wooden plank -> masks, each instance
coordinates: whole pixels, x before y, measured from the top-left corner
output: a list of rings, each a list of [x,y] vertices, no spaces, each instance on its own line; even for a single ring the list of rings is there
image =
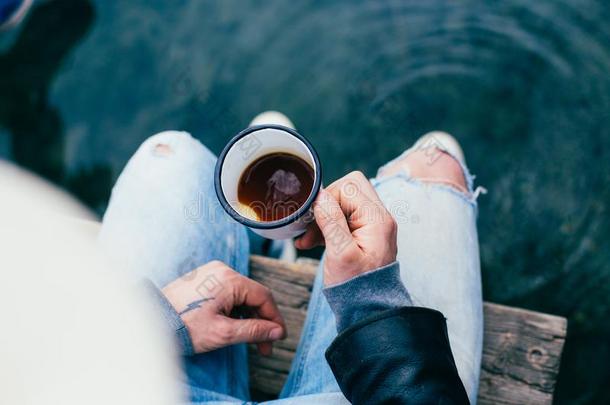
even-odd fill
[[[566,318],[485,302],[484,307],[484,343],[479,396],[478,400],[480,404],[551,404],[567,327]],[[318,262],[310,259],[300,260],[295,264],[258,256],[251,256],[250,265],[251,277],[270,287],[288,326],[288,338],[275,345],[273,355],[266,358],[258,355],[252,347],[249,352],[251,387],[258,392],[275,395],[281,390],[290,368],[292,359],[296,350],[305,318],[307,306]]]
[[[306,309],[308,303],[315,274],[315,269],[312,264],[306,265],[299,263],[293,263],[285,262],[261,256],[251,256],[250,263],[250,275],[254,280],[258,281],[272,289],[274,297],[279,304],[289,307]]]
[[[484,303],[484,317],[485,321],[483,357],[479,393],[479,403],[486,404],[548,404],[552,403],[552,398],[566,334],[567,319],[542,313],[488,303]]]
[[[250,259],[250,277],[271,288],[272,292],[286,323],[287,329],[287,338],[274,344],[273,355],[269,357],[259,356],[254,346],[249,347],[249,359],[250,383],[253,390],[266,394],[277,395],[281,390],[289,371],[300,338],[317,266],[315,262],[305,263],[301,261],[297,263],[289,263],[261,256],[252,255]]]

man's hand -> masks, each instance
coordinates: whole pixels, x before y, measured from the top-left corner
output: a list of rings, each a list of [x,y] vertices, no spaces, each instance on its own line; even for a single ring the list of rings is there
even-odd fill
[[[206,352],[230,345],[243,342],[256,343],[261,354],[267,355],[271,354],[272,348],[271,342],[284,338],[286,334],[284,322],[268,288],[238,273],[220,261],[213,261],[198,268],[167,285],[162,291],[168,300],[180,315],[188,330],[196,353]],[[249,319],[240,319],[238,315],[247,316]]]
[[[324,272],[324,285],[331,285],[348,280],[360,274],[391,263],[396,260],[397,246],[396,240],[397,226],[393,218],[384,206],[368,179],[360,172],[353,172],[334,182],[324,190],[321,189],[314,205],[314,214],[316,222],[312,224],[304,235],[296,241],[296,248],[307,249],[322,244],[326,244],[326,254]]]

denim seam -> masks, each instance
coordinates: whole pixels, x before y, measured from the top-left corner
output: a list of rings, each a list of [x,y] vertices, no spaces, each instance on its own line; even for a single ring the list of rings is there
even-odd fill
[[[228,367],[226,367],[226,371],[228,375],[228,379],[230,383],[229,385],[230,387],[230,395],[234,397],[238,397],[236,387],[237,389],[237,386],[234,375],[235,374],[232,369],[233,365],[233,362],[234,358],[233,353],[236,348],[229,347],[227,348],[228,354],[227,358],[228,362]]]
[[[312,314],[312,318],[308,324],[308,330],[306,331],[307,335],[303,337],[304,341],[306,345],[303,349],[302,355],[300,359],[299,358],[299,363],[296,371],[294,388],[291,393],[291,396],[298,392],[301,387],[302,383],[302,377],[306,359],[308,357],[311,346],[313,331],[313,327],[309,326],[317,324],[317,320],[321,303],[320,299],[324,299],[323,297],[316,301],[316,305]]]
[[[448,192],[470,205],[476,209],[477,205],[476,198],[471,191],[469,196],[451,186],[442,183],[432,182],[424,182],[416,178],[410,176],[402,171],[386,177],[371,179],[371,183],[376,187],[386,182],[396,179],[402,180],[420,187],[427,187]]]
[[[237,397],[237,383],[235,373],[231,369],[234,364],[234,350],[239,349],[236,347],[228,349],[229,355],[228,354],[229,367],[227,367],[227,371],[229,375],[229,378],[232,396]],[[236,223],[232,228],[233,232],[233,239],[235,244],[234,249],[229,249],[231,253],[231,261],[230,268],[236,269],[238,262],[238,258],[237,253],[240,247],[240,241],[238,237],[238,227]]]

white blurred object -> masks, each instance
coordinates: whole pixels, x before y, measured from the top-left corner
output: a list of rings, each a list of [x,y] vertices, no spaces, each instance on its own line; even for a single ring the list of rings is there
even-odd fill
[[[0,201],[0,206],[5,211],[4,207],[9,207],[9,203],[22,205],[10,207],[18,209],[15,213],[26,215],[30,209],[37,211],[43,209],[55,215],[62,215],[66,217],[72,217],[89,220],[95,220],[95,215],[76,201],[46,181],[6,161],[0,160],[0,195],[2,198]]]
[[[33,3],[33,0],[22,0],[19,6],[7,20],[0,23],[0,32],[13,28],[19,24],[24,18],[31,7]]]
[[[266,111],[257,115],[251,122],[249,126],[261,125],[268,124],[275,124],[284,126],[295,130],[295,127],[291,120],[285,115],[283,113],[276,111]]]
[[[0,404],[177,404],[181,395],[176,385],[179,370],[170,336],[144,296],[120,274],[105,267],[96,252],[94,233],[83,229],[76,221],[66,221],[64,215],[87,219],[95,218],[85,208],[47,183],[9,164],[0,162],[0,295],[0,322],[3,326],[0,335]]]

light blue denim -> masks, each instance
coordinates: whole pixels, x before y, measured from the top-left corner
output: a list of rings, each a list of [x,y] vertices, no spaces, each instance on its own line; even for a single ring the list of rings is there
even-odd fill
[[[100,235],[100,244],[116,266],[120,266],[137,278],[148,278],[161,288],[176,278],[213,259],[220,260],[246,275],[249,246],[246,230],[225,214],[217,201],[213,188],[214,154],[186,133],[172,131],[154,135],[143,144],[129,162],[115,185]],[[482,344],[482,308],[475,198],[438,184],[424,184],[403,173],[373,182],[383,202],[397,220],[401,278],[410,293],[414,304],[438,309],[447,316],[449,337],[460,376],[471,399],[476,399]],[[270,404],[347,404],[324,357],[325,351],[337,334],[334,316],[322,292],[322,273],[318,270],[304,328],[288,379],[278,400],[266,402]],[[249,403],[247,353],[243,344],[200,355],[183,358],[185,375],[183,383],[189,388],[191,403]],[[464,166],[470,192],[472,196],[472,178]]]

